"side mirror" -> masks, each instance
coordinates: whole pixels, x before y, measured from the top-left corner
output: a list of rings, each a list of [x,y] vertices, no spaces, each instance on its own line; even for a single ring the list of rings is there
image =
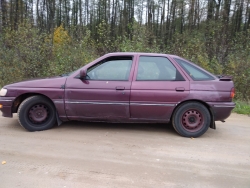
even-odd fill
[[[85,69],[81,69],[80,72],[80,79],[85,79],[87,75],[87,70]]]

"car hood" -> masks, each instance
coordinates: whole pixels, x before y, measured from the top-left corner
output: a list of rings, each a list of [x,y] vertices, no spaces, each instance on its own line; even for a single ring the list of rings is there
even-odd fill
[[[54,77],[38,79],[35,79],[23,81],[11,84],[5,86],[5,88],[21,87],[24,88],[56,88],[60,87],[65,84],[67,77],[61,77],[57,76],[59,77]]]

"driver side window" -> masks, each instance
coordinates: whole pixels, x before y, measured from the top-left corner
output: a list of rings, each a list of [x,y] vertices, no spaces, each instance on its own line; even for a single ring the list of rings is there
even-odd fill
[[[125,81],[129,79],[130,72],[132,64],[132,57],[126,56],[122,57],[114,57],[108,58],[91,67],[87,70],[87,79],[90,80],[102,80],[121,81]]]

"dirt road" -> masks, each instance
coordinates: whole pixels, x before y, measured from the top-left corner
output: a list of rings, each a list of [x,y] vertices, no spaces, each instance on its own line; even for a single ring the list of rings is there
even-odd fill
[[[93,188],[112,187],[116,188],[131,187],[152,187],[156,188],[167,187],[177,187],[204,188],[209,187],[228,188],[232,187],[250,188],[250,117],[242,115],[233,114],[225,123],[217,122],[217,130],[210,129],[202,137],[193,139],[178,136],[172,127],[161,124],[121,124],[87,123],[70,122],[50,130],[39,132],[27,132],[19,125],[16,118],[10,119],[0,117],[0,162],[6,161],[4,165],[0,164],[0,188],[22,187],[27,188],[44,188],[48,187],[59,188],[83,188],[88,187]]]

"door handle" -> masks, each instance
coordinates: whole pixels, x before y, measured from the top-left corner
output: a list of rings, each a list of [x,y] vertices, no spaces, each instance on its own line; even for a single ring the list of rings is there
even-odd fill
[[[121,86],[117,86],[116,89],[117,90],[125,90],[125,87]]]
[[[176,87],[175,90],[181,92],[185,91],[185,88],[183,87]]]

